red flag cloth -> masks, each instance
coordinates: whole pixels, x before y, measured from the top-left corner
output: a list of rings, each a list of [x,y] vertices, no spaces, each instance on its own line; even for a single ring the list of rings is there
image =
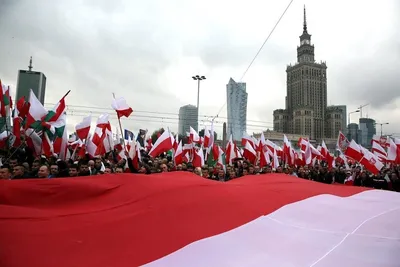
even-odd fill
[[[316,195],[329,194],[346,197],[364,191],[364,188],[331,185],[313,182],[282,174],[271,174],[245,177],[225,183],[205,179],[187,172],[174,172],[150,175],[130,174],[113,174],[74,178],[14,180],[0,180],[0,261],[2,267],[20,266],[39,267],[69,267],[73,266],[98,267],[108,266],[119,267],[128,267],[137,266],[154,261],[198,240],[226,232],[275,211],[285,205],[304,200]],[[326,206],[328,211],[334,207]],[[224,245],[218,249],[226,250]],[[365,210],[363,204],[360,209]],[[388,208],[387,203],[383,207]]]
[[[122,98],[114,99],[112,103],[112,107],[117,113],[118,118],[120,118],[124,116],[127,117],[129,117],[133,111],[131,107],[127,104],[125,99],[121,97]]]

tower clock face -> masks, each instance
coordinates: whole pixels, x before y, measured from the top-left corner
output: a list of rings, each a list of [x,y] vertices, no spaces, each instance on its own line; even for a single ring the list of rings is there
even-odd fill
[[[302,40],[301,44],[303,45],[304,44],[309,44],[310,43],[309,40]]]

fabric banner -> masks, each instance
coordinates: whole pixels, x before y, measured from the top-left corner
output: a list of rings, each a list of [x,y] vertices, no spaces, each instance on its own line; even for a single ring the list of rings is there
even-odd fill
[[[396,226],[400,220],[400,194],[388,191],[368,190],[359,187],[321,184],[281,174],[270,174],[244,177],[225,183],[209,180],[184,172],[147,175],[125,174],[60,179],[0,180],[0,267],[27,266],[33,267],[110,266],[116,267],[149,266],[384,266],[398,266],[400,228]]]

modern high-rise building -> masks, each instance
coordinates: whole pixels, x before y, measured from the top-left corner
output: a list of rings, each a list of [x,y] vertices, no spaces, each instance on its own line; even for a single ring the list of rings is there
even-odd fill
[[[348,126],[347,134],[347,138],[349,141],[353,140],[357,143],[359,142],[360,136],[360,132],[358,124],[354,123],[350,123]]]
[[[39,101],[44,105],[45,98],[46,84],[46,76],[42,72],[32,71],[32,58],[31,56],[29,65],[27,70],[19,70],[18,74],[17,87],[16,98],[18,101],[23,95],[28,102],[30,94],[30,89],[32,89]]]
[[[306,11],[304,7],[303,33],[300,37],[300,46],[297,47],[297,62],[293,65],[288,65],[286,70],[287,74],[287,95],[285,100],[286,108],[274,111],[274,126],[276,131],[301,135],[310,136],[310,139],[321,140],[325,135],[327,100],[327,66],[325,62],[317,63],[315,60],[314,47],[311,43],[311,36],[307,31]]]
[[[371,142],[373,137],[376,133],[376,125],[375,120],[368,118],[360,118],[359,121],[359,125],[360,133],[358,141],[360,145],[365,146],[363,147],[370,148],[371,146]]]
[[[190,132],[190,127],[191,127],[197,131],[198,129],[198,110],[196,106],[190,105],[186,105],[179,108],[179,116],[178,133],[186,136],[186,132]]]
[[[233,140],[240,140],[246,130],[247,112],[247,104],[248,94],[246,91],[246,83],[239,82],[239,83],[236,82],[231,78],[226,86],[227,90],[227,134],[228,139],[232,133]]]

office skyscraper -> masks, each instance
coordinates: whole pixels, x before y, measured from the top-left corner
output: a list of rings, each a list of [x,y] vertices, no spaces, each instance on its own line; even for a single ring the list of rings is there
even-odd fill
[[[190,132],[190,127],[191,127],[197,131],[198,129],[198,110],[196,106],[190,105],[186,105],[179,108],[179,116],[178,133],[185,136],[187,132]]]
[[[376,125],[375,120],[374,120],[370,118],[361,118],[360,117],[359,122],[360,135],[358,140],[359,144],[363,146],[368,148],[371,147],[372,138],[376,133]]]
[[[227,121],[227,139],[232,134],[234,140],[240,140],[243,134],[246,130],[247,110],[247,104],[248,94],[246,91],[246,83],[236,83],[231,77],[227,85]]]
[[[44,105],[45,98],[46,84],[46,77],[42,72],[32,71],[33,66],[32,65],[32,58],[31,56],[29,65],[27,70],[19,70],[18,75],[17,85],[16,100],[17,100],[24,96],[26,101],[30,100],[29,99],[30,89],[32,89],[39,101]]]

